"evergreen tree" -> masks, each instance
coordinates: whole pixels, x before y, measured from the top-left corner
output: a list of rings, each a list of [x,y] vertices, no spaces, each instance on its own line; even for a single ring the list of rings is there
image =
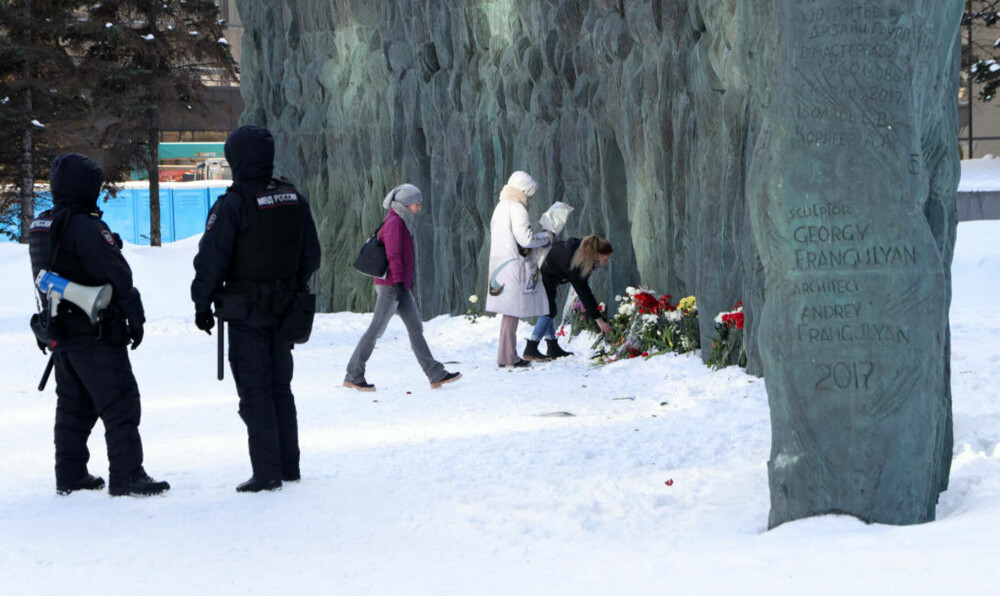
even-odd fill
[[[222,35],[224,23],[214,2],[207,0],[103,0],[87,8],[89,19],[79,41],[83,50],[82,68],[92,85],[92,100],[97,113],[115,119],[106,129],[102,142],[106,152],[106,175],[111,180],[123,180],[135,169],[144,169],[149,173],[150,193],[150,244],[156,247],[161,244],[160,232],[158,152],[161,108],[176,101],[184,109],[197,109],[199,93],[208,78],[230,80],[235,77],[235,68],[228,44]]]
[[[65,41],[76,29],[79,22],[73,12],[84,3],[79,0],[5,0],[0,15],[0,223],[6,230],[17,229],[20,242],[27,242],[29,227],[34,215],[35,204],[34,181],[45,177],[51,160],[75,139],[87,114],[88,105],[81,92],[73,61],[66,48]]]
[[[1000,81],[1000,39],[989,35],[983,28],[994,28],[1000,21],[1000,0],[967,0],[962,23],[963,27],[963,43],[967,46],[963,61],[963,68],[972,82],[981,86],[978,96],[981,101],[988,102],[993,99]],[[966,32],[971,30],[971,41]]]

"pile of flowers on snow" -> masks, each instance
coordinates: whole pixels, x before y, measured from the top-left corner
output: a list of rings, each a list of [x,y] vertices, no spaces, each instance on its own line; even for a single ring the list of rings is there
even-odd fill
[[[616,314],[608,321],[612,332],[602,336],[596,323],[588,317],[582,303],[578,300],[570,304],[567,315],[568,325],[561,326],[556,335],[571,339],[586,331],[596,336],[592,348],[597,366],[621,360],[641,357],[646,358],[670,352],[681,354],[695,351],[701,347],[697,303],[695,296],[689,296],[672,305],[669,293],[658,297],[652,290],[628,287],[625,295],[614,297],[619,304]],[[715,370],[732,364],[746,368],[746,354],[744,346],[744,319],[743,306],[740,302],[730,311],[719,313],[715,319],[715,336],[711,344],[712,350],[706,364]],[[598,309],[604,311],[603,302]]]
[[[712,342],[712,351],[706,364],[714,369],[722,368],[734,363],[745,368],[747,363],[744,341],[744,317],[742,300],[734,306],[733,310],[720,313],[715,317],[715,338]]]
[[[675,305],[671,305],[671,295],[658,296],[651,290],[628,287],[624,296],[615,296],[619,305],[616,313],[609,321],[612,331],[606,335],[599,334],[592,347],[595,351],[594,358],[598,364],[605,364],[622,359],[641,357],[646,358],[670,352],[681,353],[692,352],[700,347],[697,304],[694,296],[688,296]]]

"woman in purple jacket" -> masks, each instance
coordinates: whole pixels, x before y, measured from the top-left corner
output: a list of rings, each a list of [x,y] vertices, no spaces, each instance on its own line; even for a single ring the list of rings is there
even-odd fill
[[[385,245],[388,267],[385,278],[374,280],[377,297],[371,324],[361,338],[348,364],[344,386],[362,391],[374,391],[376,387],[365,380],[365,365],[393,314],[399,314],[406,327],[412,349],[433,389],[461,378],[461,373],[446,371],[442,364],[434,359],[423,336],[422,317],[411,290],[414,278],[414,230],[415,216],[421,209],[422,194],[418,188],[410,184],[403,184],[393,189],[384,199],[383,206],[388,212],[379,231],[379,238]]]

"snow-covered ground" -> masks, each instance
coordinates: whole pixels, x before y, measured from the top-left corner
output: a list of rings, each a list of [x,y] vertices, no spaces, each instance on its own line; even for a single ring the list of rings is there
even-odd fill
[[[770,435],[764,383],[733,367],[713,373],[696,358],[668,356],[590,368],[586,353],[589,341],[576,340],[574,357],[513,373],[495,368],[497,320],[438,317],[425,325],[434,354],[464,376],[455,384],[431,391],[408,347],[404,327],[394,319],[370,361],[368,379],[379,387],[373,395],[340,387],[347,359],[370,316],[344,313],[319,316],[311,343],[295,349],[303,480],[275,493],[242,495],[233,488],[250,475],[244,430],[230,373],[224,382],[215,381],[215,341],[195,329],[187,290],[197,238],[160,248],[126,246],[149,316],[145,342],[131,357],[143,396],[142,432],[148,472],[174,486],[164,498],[110,498],[106,491],[59,497],[54,493],[52,433],[54,390],[35,391],[45,359],[35,348],[25,320],[34,309],[26,247],[0,243],[0,361],[4,370],[0,400],[0,594],[498,594],[990,594],[1000,589],[1000,390],[1000,320],[992,316],[1000,289],[1000,222],[970,222],[959,225],[952,310],[955,447],[950,490],[943,494],[934,523],[908,527],[866,525],[850,517],[828,516],[794,522],[766,532],[769,503],[766,468]],[[107,464],[100,423],[91,439],[91,472],[106,476]]]
[[[962,160],[959,192],[988,191],[1000,191],[1000,160],[991,154],[982,158]]]

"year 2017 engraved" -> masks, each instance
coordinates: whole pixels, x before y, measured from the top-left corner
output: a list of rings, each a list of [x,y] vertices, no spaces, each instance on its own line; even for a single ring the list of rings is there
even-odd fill
[[[817,392],[824,391],[854,389],[868,390],[875,370],[874,363],[870,361],[857,361],[853,362],[838,362],[831,364],[816,364],[821,376],[814,387]]]

